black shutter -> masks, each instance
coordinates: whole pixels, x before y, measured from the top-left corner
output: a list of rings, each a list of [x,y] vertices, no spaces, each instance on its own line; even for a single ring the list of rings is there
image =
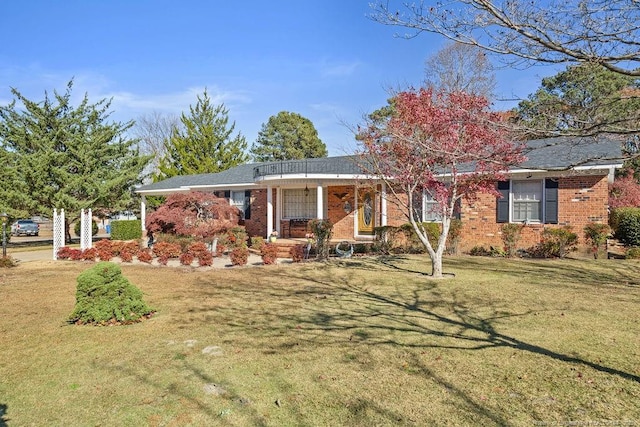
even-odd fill
[[[504,223],[509,222],[509,205],[510,183],[509,181],[499,181],[497,184],[497,189],[501,196],[501,197],[497,199],[496,205],[496,209],[497,213],[496,220],[497,223]]]
[[[244,214],[245,220],[250,219],[251,215],[251,202],[250,204],[251,196],[251,191],[249,190],[245,190],[245,216]]]
[[[545,179],[545,211],[544,222],[550,224],[558,224],[558,181],[553,179]]]

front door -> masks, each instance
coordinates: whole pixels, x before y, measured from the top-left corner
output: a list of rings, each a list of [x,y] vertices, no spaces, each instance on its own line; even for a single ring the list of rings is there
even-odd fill
[[[358,219],[358,235],[374,235],[375,211],[375,192],[371,189],[361,189],[359,192]]]

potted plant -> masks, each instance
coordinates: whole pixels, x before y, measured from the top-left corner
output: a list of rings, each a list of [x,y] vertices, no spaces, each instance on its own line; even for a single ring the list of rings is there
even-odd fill
[[[278,236],[278,232],[274,230],[275,231],[272,231],[269,237],[269,241],[272,242],[276,242]]]

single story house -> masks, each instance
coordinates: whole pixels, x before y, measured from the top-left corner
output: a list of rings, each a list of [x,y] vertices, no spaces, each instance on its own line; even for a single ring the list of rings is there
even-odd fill
[[[244,225],[251,236],[269,236],[275,229],[281,237],[304,237],[308,219],[329,219],[334,225],[334,238],[356,241],[373,240],[376,226],[404,224],[409,220],[388,198],[389,194],[383,181],[365,175],[354,156],[333,157],[245,164],[217,173],[173,177],[160,182],[142,186],[135,191],[142,196],[141,216],[144,228],[146,208],[145,196],[165,196],[173,193],[195,191],[212,192],[227,199],[241,211]],[[527,161],[510,170],[508,181],[496,182],[501,198],[483,194],[472,204],[462,203],[460,215],[463,226],[460,249],[465,250],[477,245],[501,245],[500,229],[502,224],[510,222],[525,224],[522,237],[522,246],[538,244],[543,228],[569,225],[582,238],[582,228],[589,223],[606,223],[608,219],[608,184],[614,180],[614,171],[622,166],[621,142],[606,138],[570,138],[562,137],[527,142]],[[430,201],[425,195],[422,208],[423,221],[435,220],[428,209]]]

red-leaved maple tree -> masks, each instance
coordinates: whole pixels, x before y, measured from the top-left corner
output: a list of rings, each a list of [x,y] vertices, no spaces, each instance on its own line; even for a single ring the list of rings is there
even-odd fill
[[[451,221],[456,215],[460,200],[473,201],[480,192],[498,195],[495,181],[504,179],[509,166],[523,162],[522,147],[510,140],[498,114],[490,111],[488,102],[485,98],[458,92],[454,93],[442,93],[429,87],[399,92],[392,100],[391,114],[384,119],[372,118],[359,128],[358,138],[361,142],[363,163],[370,173],[386,182],[392,201],[401,207],[430,256],[432,264],[432,277],[439,278],[443,276],[442,259]],[[442,221],[441,231],[436,248],[431,245],[416,206],[428,194],[435,202],[435,212]]]
[[[633,170],[629,170],[625,176],[616,178],[614,182],[609,187],[609,207],[613,209],[624,207],[636,207],[640,206],[640,186],[634,177]]]
[[[239,210],[235,207],[230,205],[226,199],[217,197],[213,194],[193,191],[188,193],[174,194],[167,197],[165,203],[147,217],[146,227],[149,232],[156,233],[166,233],[187,236],[194,236],[206,240],[211,240],[216,236],[238,225],[240,216]]]

